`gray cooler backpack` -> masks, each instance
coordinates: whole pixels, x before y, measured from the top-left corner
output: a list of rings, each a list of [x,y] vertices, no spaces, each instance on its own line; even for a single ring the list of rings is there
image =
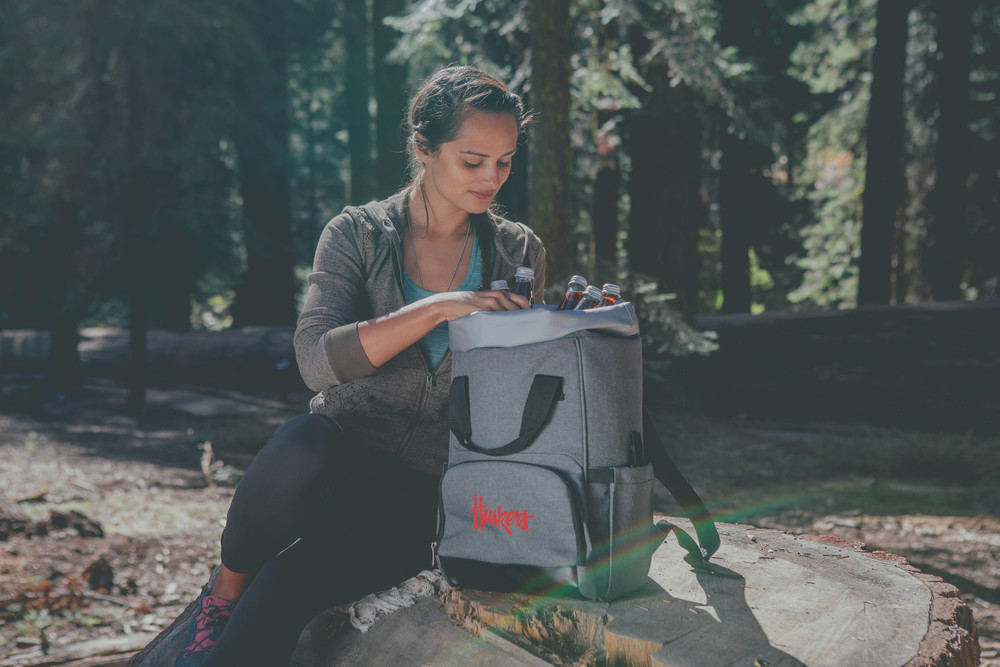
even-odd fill
[[[712,518],[666,453],[642,407],[642,358],[637,319],[631,302],[618,305],[582,311],[558,311],[546,305],[522,311],[474,313],[449,324],[452,368],[449,420],[451,429],[449,459],[440,483],[436,563],[450,584],[485,590],[554,595],[579,593],[592,600],[613,600],[631,593],[646,581],[652,554],[664,535],[652,522],[651,499],[654,476],[669,489],[694,524],[701,546],[679,528],[673,528],[690,564],[703,570],[720,543]]]

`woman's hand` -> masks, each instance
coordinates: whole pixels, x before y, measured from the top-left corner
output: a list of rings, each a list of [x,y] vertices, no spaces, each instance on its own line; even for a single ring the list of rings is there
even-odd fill
[[[504,291],[461,291],[438,293],[415,303],[427,302],[428,306],[437,306],[441,311],[445,321],[451,321],[474,312],[483,311],[504,311],[517,310],[530,308],[529,302],[525,297]]]
[[[457,319],[473,312],[528,309],[530,305],[526,298],[503,291],[462,291],[438,293],[411,303],[396,311],[358,324],[358,333],[362,347],[371,364],[378,367],[420,339],[440,323]]]

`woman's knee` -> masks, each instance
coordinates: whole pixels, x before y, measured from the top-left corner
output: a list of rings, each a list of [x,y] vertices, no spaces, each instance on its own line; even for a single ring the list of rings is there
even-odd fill
[[[276,430],[268,441],[265,450],[279,450],[281,459],[287,462],[294,462],[294,466],[305,466],[305,469],[320,470],[325,467],[339,441],[343,440],[344,430],[331,418],[321,415],[310,413],[296,416],[288,420]]]

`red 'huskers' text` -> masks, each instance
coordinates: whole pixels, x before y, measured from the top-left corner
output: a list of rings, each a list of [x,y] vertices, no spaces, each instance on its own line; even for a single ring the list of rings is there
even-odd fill
[[[478,494],[474,494],[474,502],[473,507],[470,511],[474,516],[474,530],[485,530],[487,525],[495,525],[498,530],[504,530],[508,535],[512,535],[511,527],[515,526],[521,530],[530,532],[528,525],[528,519],[535,518],[526,511],[503,511],[499,504],[495,509],[491,509]]]

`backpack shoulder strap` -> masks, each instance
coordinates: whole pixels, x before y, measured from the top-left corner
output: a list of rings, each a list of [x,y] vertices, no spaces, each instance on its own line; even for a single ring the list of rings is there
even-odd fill
[[[697,542],[683,530],[677,526],[673,527],[679,543],[688,553],[684,559],[696,569],[711,570],[708,561],[720,546],[720,540],[713,518],[702,501],[672,460],[656,429],[648,411],[643,407],[643,431],[646,444],[645,453],[646,458],[653,466],[654,474],[679,503],[687,518],[691,520],[696,532]]]

